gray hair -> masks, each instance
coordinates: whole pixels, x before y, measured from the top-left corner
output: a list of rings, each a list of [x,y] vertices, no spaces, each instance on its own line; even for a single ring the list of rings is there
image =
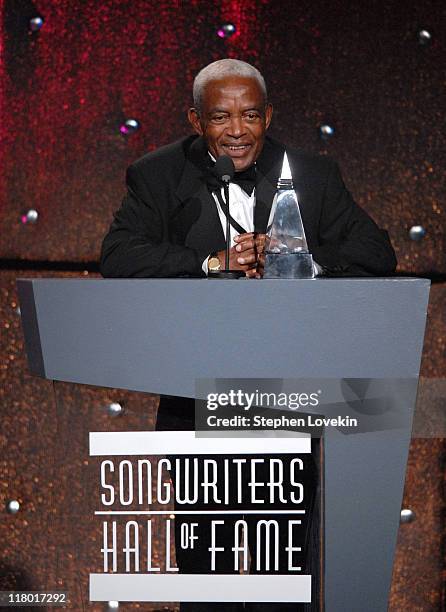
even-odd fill
[[[267,91],[265,81],[259,70],[250,64],[241,60],[226,58],[214,62],[201,69],[194,79],[193,88],[193,93],[194,107],[199,111],[201,107],[204,89],[209,82],[215,80],[219,80],[225,77],[236,76],[255,79],[258,83],[263,94],[266,105],[267,99]]]

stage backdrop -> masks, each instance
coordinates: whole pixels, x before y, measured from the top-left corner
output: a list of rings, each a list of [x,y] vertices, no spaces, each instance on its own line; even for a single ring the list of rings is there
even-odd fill
[[[0,505],[4,510],[11,499],[21,502],[18,514],[4,514],[0,534],[3,545],[0,560],[1,588],[44,588],[57,559],[71,577],[76,610],[82,608],[73,561],[57,528],[53,502],[63,495],[51,459],[52,448],[57,447],[51,385],[27,375],[14,285],[16,275],[55,275],[63,268],[70,274],[95,270],[101,240],[124,193],[125,166],[146,152],[191,132],[184,115],[190,105],[193,76],[203,65],[223,57],[236,57],[255,64],[264,73],[275,110],[271,134],[286,143],[336,158],[355,199],[389,232],[398,254],[400,273],[428,275],[438,283],[433,287],[422,372],[428,384],[446,375],[445,338],[446,270],[444,184],[446,145],[444,89],[446,12],[439,0],[379,0],[371,3],[313,0],[224,0],[220,2],[165,0],[0,0],[1,14],[0,43],[0,210],[2,231],[0,235],[1,344],[0,348],[1,456]],[[412,445],[404,504],[415,512],[415,521],[401,526],[391,610],[442,610],[442,531],[444,527],[442,476],[446,449],[442,440],[416,440]],[[137,405],[152,423],[156,400],[111,390],[68,388],[67,396],[86,413],[106,420],[106,405],[115,400],[128,406],[123,422],[109,426],[125,429],[125,423],[139,418]],[[34,562],[45,554],[48,560],[46,568]],[[72,456],[73,466],[83,458]],[[429,392],[424,399],[428,413]]]

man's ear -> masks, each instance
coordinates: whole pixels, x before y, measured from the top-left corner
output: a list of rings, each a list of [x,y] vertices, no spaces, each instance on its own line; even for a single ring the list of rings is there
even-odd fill
[[[267,130],[269,126],[270,125],[273,113],[273,107],[271,103],[269,103],[266,105],[265,114],[265,124]]]
[[[189,121],[196,132],[201,136],[203,135],[203,132],[200,121],[200,117],[198,111],[194,108],[190,108],[187,115]]]

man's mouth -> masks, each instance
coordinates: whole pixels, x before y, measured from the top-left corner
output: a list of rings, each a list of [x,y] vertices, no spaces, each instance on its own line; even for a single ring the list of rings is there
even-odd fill
[[[221,146],[230,154],[236,155],[239,154],[241,155],[246,152],[251,148],[251,144],[240,144],[236,145],[224,144]]]

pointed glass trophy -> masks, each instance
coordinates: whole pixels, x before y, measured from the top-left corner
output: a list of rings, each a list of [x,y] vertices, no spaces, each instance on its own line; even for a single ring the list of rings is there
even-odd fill
[[[265,253],[264,278],[283,278],[306,279],[314,278],[313,259],[309,252],[296,193],[294,189],[291,172],[286,153],[285,153],[280,177],[272,205],[266,234]]]

